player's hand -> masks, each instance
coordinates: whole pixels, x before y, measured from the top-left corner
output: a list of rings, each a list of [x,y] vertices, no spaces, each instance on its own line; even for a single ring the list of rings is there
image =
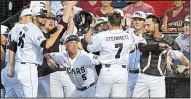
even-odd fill
[[[173,64],[171,61],[167,60],[167,64],[166,68],[170,71],[172,72],[172,68],[171,67]]]
[[[68,7],[72,7],[76,5],[77,5],[78,1],[65,1],[65,2]]]
[[[7,76],[10,77],[14,77],[15,72],[13,68],[9,68],[8,71]]]
[[[58,24],[57,27],[57,31],[61,33],[64,27],[63,26],[63,25]]]
[[[47,62],[48,66],[52,69],[54,69],[58,67],[52,59],[48,59]]]
[[[187,69],[189,68],[183,65],[178,65],[178,68],[176,70],[180,73],[181,73],[186,69]]]

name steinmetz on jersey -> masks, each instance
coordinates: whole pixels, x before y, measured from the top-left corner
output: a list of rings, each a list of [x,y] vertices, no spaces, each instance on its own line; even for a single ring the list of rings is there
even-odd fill
[[[118,36],[106,37],[105,39],[106,41],[110,41],[123,40],[129,39],[129,36],[127,35],[123,35],[125,36]]]

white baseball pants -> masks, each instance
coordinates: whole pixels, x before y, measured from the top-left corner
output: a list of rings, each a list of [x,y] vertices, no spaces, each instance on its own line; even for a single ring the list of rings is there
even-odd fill
[[[73,84],[69,76],[66,71],[57,71],[55,72],[50,74],[50,91],[51,97],[70,97],[72,93],[75,89],[75,85]]]
[[[158,76],[148,75],[143,73],[139,73],[138,76],[137,82],[135,86],[134,92],[133,93],[133,97],[149,97],[153,98],[156,97],[160,97],[165,98],[166,91],[165,88],[165,76]]]
[[[20,82],[21,82],[22,86],[23,91],[22,89],[21,92],[24,92],[24,97],[37,97],[38,83],[38,76],[37,65],[28,63],[22,64],[20,63],[22,62],[16,62],[15,65],[18,69],[16,70],[17,74],[17,77]]]
[[[108,68],[107,68],[103,66],[102,67],[101,72],[100,70],[100,75],[99,75],[97,84],[96,89],[96,95],[94,96],[99,97],[109,97],[110,93],[111,95],[111,97],[126,97],[127,87],[127,79],[128,73],[126,68],[122,68],[122,66],[121,65],[115,66],[112,67],[112,64],[111,67]]]
[[[95,91],[96,93],[95,85],[89,88],[84,91],[80,91],[76,89],[74,91],[71,96],[72,97],[77,97],[75,98],[80,97],[87,97],[85,98],[90,97],[95,97]]]

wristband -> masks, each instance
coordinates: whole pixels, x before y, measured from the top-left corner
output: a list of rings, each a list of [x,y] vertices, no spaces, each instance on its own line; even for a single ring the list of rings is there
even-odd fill
[[[46,59],[47,60],[51,58],[50,54],[49,53],[45,53],[47,54],[44,54],[44,56]]]

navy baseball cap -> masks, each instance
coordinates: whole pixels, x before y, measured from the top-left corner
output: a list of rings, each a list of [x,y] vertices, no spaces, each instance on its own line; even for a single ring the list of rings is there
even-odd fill
[[[77,41],[78,43],[79,40],[77,36],[75,35],[68,35],[65,40],[65,44],[70,41]]]

